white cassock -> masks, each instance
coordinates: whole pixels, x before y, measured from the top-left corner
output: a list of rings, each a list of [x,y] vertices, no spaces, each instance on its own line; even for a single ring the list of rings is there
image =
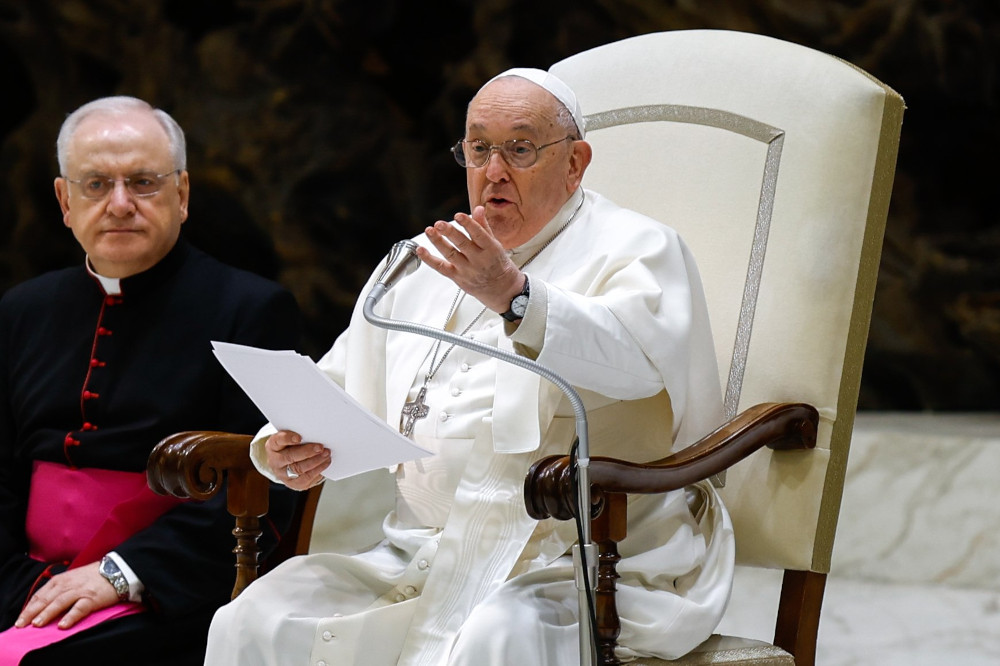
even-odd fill
[[[437,454],[394,469],[395,507],[383,520],[384,539],[374,548],[358,554],[316,553],[291,559],[261,578],[215,615],[205,666],[366,665],[480,666],[494,664],[579,665],[578,600],[570,554],[576,535],[573,521],[534,521],[525,512],[522,490],[525,474],[535,459],[570,450],[577,422],[570,403],[558,388],[530,371],[455,346],[426,385],[430,415],[416,423],[414,439]],[[519,266],[546,245],[524,268],[532,285],[529,309],[516,331],[470,296],[461,297],[448,327],[476,340],[533,357],[576,387],[587,408],[591,455],[609,455],[641,462],[660,458],[717,428],[722,422],[721,389],[701,283],[690,251],[671,228],[580,189],[536,238],[512,253]],[[710,483],[703,483],[684,491],[630,500],[628,537],[621,545],[617,604],[622,622],[619,656],[649,655],[675,659],[711,635],[729,602],[735,546],[729,517]],[[373,327],[365,321],[360,308],[375,279],[365,289],[348,328],[319,365],[366,407],[395,427],[405,402],[414,399],[430,367],[435,339]],[[442,328],[456,294],[454,284],[423,266],[394,287],[376,307],[381,316]],[[254,461],[261,467],[263,441],[274,429],[266,426],[254,442]],[[328,481],[323,494],[336,493],[336,483]],[[436,357],[439,362],[449,346],[441,343]]]

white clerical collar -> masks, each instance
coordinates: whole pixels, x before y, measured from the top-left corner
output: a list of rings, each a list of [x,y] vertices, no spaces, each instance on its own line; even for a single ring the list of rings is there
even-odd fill
[[[89,274],[99,281],[106,295],[118,295],[121,293],[120,278],[111,278],[100,275],[96,271],[92,266],[88,256],[85,260],[85,265]]]
[[[553,240],[575,217],[582,206],[585,194],[583,187],[578,187],[559,211],[536,235],[520,246],[509,251],[510,255],[517,263],[519,257],[532,256],[541,248]]]

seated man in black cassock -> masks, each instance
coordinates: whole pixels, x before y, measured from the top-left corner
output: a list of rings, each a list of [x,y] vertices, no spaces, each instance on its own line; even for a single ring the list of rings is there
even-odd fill
[[[234,581],[232,520],[225,508],[225,492],[207,503],[187,502],[155,495],[146,487],[145,468],[151,449],[165,436],[183,430],[257,431],[265,419],[212,356],[212,339],[275,349],[295,349],[299,341],[299,311],[291,293],[265,278],[222,264],[183,240],[179,232],[188,215],[189,189],[184,133],[168,114],[132,97],[109,97],[86,104],[68,116],[56,141],[60,173],[54,188],[66,223],[87,255],[81,265],[45,274],[9,289],[0,300],[0,663],[26,665],[89,661],[107,665],[202,664],[209,622],[216,608],[228,601]],[[289,523],[296,499],[293,492],[273,486],[270,518],[260,542],[267,554]]]

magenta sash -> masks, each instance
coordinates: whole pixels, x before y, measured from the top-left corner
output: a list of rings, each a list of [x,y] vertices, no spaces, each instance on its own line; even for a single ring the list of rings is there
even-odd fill
[[[26,528],[30,557],[45,562],[65,562],[72,568],[94,562],[183,500],[157,495],[148,489],[145,473],[95,469],[73,469],[57,463],[36,462],[33,468],[27,513]],[[144,611],[143,604],[124,602],[96,611],[69,629],[59,629],[54,621],[43,627],[10,628],[0,633],[0,664],[17,664],[27,652],[60,640],[108,620]]]

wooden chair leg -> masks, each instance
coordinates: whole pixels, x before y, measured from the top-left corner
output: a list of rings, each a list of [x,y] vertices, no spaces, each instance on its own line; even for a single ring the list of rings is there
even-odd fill
[[[620,662],[614,652],[620,632],[620,621],[615,600],[617,575],[616,565],[621,558],[616,545],[625,538],[625,519],[627,495],[619,493],[605,493],[603,511],[592,521],[592,537],[598,547],[599,559],[595,599],[597,624],[595,637],[597,645],[597,663],[603,666],[619,666]]]
[[[785,570],[783,579],[775,631],[774,644],[792,654],[797,666],[814,666],[820,614],[825,586],[826,574],[807,571]]]
[[[238,543],[233,550],[236,556],[236,581],[230,597],[234,599],[252,582],[258,577],[258,571],[260,560],[260,549],[257,541],[262,534],[259,524],[259,519],[255,516],[241,516],[236,518],[236,526],[232,532]]]

